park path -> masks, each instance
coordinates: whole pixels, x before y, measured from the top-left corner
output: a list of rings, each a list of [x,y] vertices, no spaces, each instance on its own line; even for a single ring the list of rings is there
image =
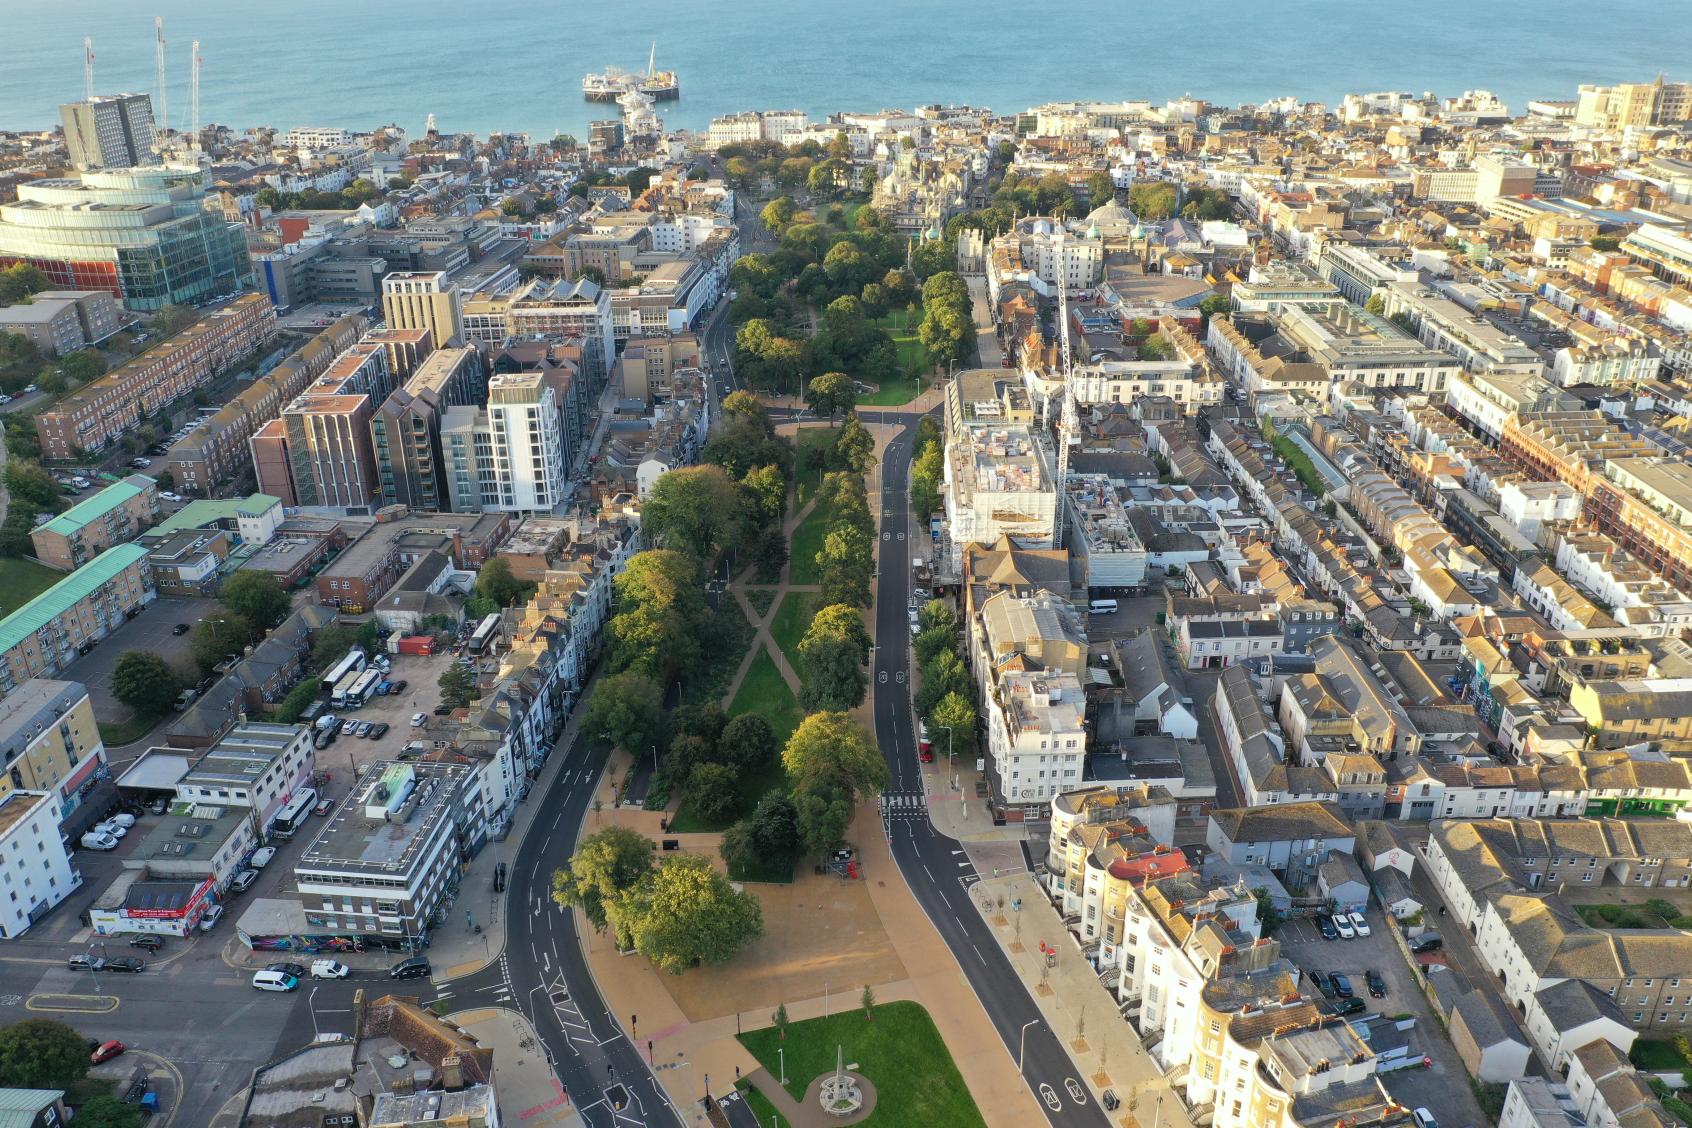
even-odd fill
[[[755,637],[720,701],[725,711],[735,698],[761,649],[767,647],[796,699],[801,691],[801,682],[770,631],[770,627],[786,595],[794,591],[818,591],[818,585],[796,585],[791,582],[791,558],[783,566],[777,583],[772,585],[748,583],[745,577],[751,574],[751,565],[729,589],[746,616],[755,625]],[[793,511],[783,522],[783,531],[790,544],[795,530],[815,510],[815,497]],[[771,589],[777,594],[766,613],[760,615],[747,596],[747,588]],[[790,499],[796,500],[796,487],[789,484]]]

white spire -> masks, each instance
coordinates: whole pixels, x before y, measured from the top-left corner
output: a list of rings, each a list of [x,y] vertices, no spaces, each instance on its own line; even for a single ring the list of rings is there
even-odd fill
[[[93,50],[91,37],[85,37],[84,41],[85,53],[85,99],[92,102],[94,95],[94,66],[95,58]]]

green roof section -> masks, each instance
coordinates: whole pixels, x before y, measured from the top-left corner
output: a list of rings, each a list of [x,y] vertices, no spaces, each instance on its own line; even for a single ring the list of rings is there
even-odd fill
[[[107,513],[142,493],[147,486],[157,485],[151,477],[139,474],[132,474],[74,506],[32,531],[39,532],[44,530],[67,536],[72,536]]]
[[[29,1128],[34,1123],[36,1114],[55,1101],[63,1098],[64,1090],[50,1089],[0,1089],[0,1128]]]
[[[272,495],[254,494],[245,498],[222,500],[194,500],[156,526],[154,531],[167,533],[202,528],[214,522],[261,515],[272,507],[281,505],[281,499]]]
[[[125,544],[109,549],[0,621],[0,653],[9,650],[133,565],[146,559],[149,550],[137,544]]]

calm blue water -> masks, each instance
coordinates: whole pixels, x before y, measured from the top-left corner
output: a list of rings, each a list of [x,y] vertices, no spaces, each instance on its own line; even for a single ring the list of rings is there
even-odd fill
[[[94,36],[99,91],[154,90],[153,15],[163,15],[170,47],[170,113],[178,129],[188,124],[188,43],[202,41],[202,120],[231,124],[374,126],[395,120],[416,134],[431,110],[444,130],[584,133],[595,110],[580,98],[580,76],[609,64],[638,69],[655,39],[660,65],[680,72],[683,101],[661,107],[669,125],[700,128],[714,115],[752,108],[799,107],[817,116],[836,110],[967,102],[1007,113],[1058,98],[1167,98],[1189,93],[1229,104],[1287,95],[1332,102],[1348,91],[1492,89],[1518,110],[1532,97],[1572,98],[1578,82],[1692,77],[1692,0],[1544,0],[1528,6],[1492,0],[1417,0],[1408,4],[1331,0],[1045,3],[965,0],[573,0],[377,0],[360,4],[322,0],[0,0],[0,127],[43,127],[57,123],[56,104],[82,96],[82,36]]]

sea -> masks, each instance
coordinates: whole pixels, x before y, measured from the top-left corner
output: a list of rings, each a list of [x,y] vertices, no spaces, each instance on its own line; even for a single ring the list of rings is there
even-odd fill
[[[1057,100],[1166,100],[1187,94],[1228,105],[1283,97],[1336,103],[1346,92],[1491,90],[1519,113],[1529,99],[1573,99],[1578,83],[1692,78],[1692,0],[1411,0],[1405,3],[1346,0],[1092,0],[475,0],[0,0],[0,129],[56,125],[58,104],[83,96],[83,37],[92,36],[97,92],[152,91],[158,113],[153,18],[163,17],[169,118],[174,129],[190,125],[190,43],[201,45],[201,123],[366,128],[396,122],[416,136],[431,113],[442,131],[525,132],[538,141],[563,131],[585,139],[587,123],[616,109],[581,99],[581,77],[610,65],[641,70],[655,44],[659,67],[678,72],[682,98],[658,107],[668,127],[703,128],[713,116],[750,109],[799,108],[813,115],[938,103],[986,106],[1002,114]]]

